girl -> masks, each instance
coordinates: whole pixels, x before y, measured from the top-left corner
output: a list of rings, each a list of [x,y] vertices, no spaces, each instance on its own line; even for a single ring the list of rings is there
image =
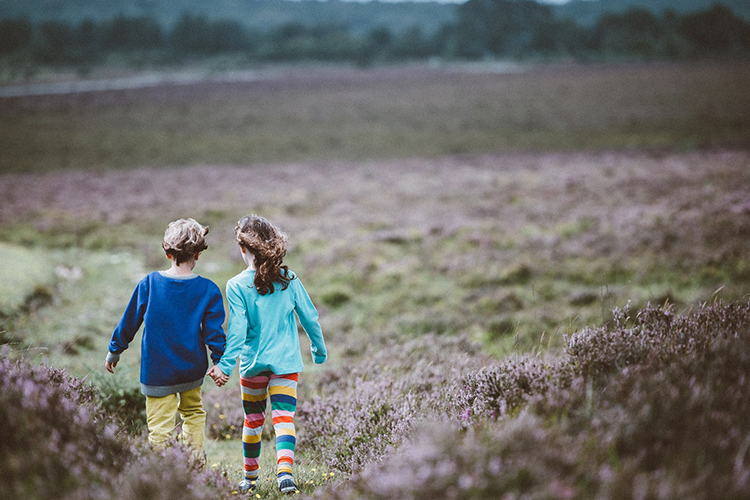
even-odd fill
[[[299,278],[281,263],[287,249],[287,236],[264,218],[252,215],[243,217],[236,225],[235,234],[247,269],[228,281],[226,291],[229,308],[226,351],[212,374],[218,385],[223,385],[233,370],[239,354],[242,399],[245,416],[243,430],[244,478],[237,487],[244,493],[253,491],[259,475],[259,458],[267,398],[270,397],[273,423],[276,435],[278,487],[282,493],[298,492],[292,476],[292,469],[296,440],[294,420],[298,375],[303,369],[295,312],[310,340],[313,361],[318,365],[326,360],[327,352],[318,318],[318,314]]]

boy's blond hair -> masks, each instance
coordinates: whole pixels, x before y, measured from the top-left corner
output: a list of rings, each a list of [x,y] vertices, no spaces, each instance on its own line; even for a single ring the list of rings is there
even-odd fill
[[[209,231],[208,226],[204,226],[200,224],[192,218],[175,220],[169,224],[165,232],[162,247],[167,255],[171,255],[177,265],[192,259],[200,252],[208,248],[205,238]]]

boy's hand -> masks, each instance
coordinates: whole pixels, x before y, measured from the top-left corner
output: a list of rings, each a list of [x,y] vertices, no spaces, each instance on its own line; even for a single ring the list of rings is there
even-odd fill
[[[207,374],[214,380],[216,386],[221,387],[229,380],[229,376],[225,374],[220,370],[218,366],[213,366]]]
[[[105,361],[105,367],[110,373],[114,373],[114,369],[116,366],[118,362],[117,361],[113,362],[111,362],[107,361],[106,363]]]

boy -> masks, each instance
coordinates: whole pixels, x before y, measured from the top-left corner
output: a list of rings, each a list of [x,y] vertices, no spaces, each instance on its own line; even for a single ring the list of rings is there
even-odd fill
[[[166,442],[174,428],[175,415],[178,410],[183,420],[182,433],[183,441],[193,446],[197,456],[203,457],[204,434],[206,417],[201,398],[201,386],[208,368],[207,345],[210,350],[213,363],[218,363],[224,351],[226,339],[223,326],[225,315],[221,291],[215,283],[192,272],[202,251],[208,247],[205,240],[208,228],[191,219],[180,219],[169,224],[165,232],[162,247],[172,266],[169,270],[150,273],[139,282],[125,311],[112,336],[105,364],[107,370],[113,374],[122,352],[127,348],[143,323],[140,378],[142,392],[146,397],[147,420],[150,442],[158,445]]]

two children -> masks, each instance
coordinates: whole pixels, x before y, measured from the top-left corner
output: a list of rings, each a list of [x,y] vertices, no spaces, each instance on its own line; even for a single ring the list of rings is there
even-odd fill
[[[258,460],[267,401],[270,396],[277,451],[277,480],[281,493],[298,492],[292,474],[296,437],[294,422],[298,374],[303,368],[295,312],[310,339],[314,363],[324,363],[327,353],[316,310],[298,277],[282,263],[287,247],[287,236],[261,216],[246,216],[237,223],[235,234],[247,269],[228,281],[226,291],[230,312],[226,338],[223,331],[224,310],[220,292],[213,282],[191,273],[201,252],[207,247],[205,239],[208,229],[191,219],[172,222],[165,233],[163,247],[173,266],[169,271],[151,273],[140,282],[110,342],[106,368],[111,371],[143,322],[141,374],[142,391],[147,397],[147,416],[150,442],[157,444],[165,442],[173,426],[175,412],[179,411],[184,421],[183,436],[202,454],[205,415],[200,397],[200,388],[208,366],[206,346],[210,349],[214,365],[208,373],[220,387],[227,382],[239,357],[244,416],[243,435],[244,478],[237,487],[244,493],[254,490],[259,474]]]

